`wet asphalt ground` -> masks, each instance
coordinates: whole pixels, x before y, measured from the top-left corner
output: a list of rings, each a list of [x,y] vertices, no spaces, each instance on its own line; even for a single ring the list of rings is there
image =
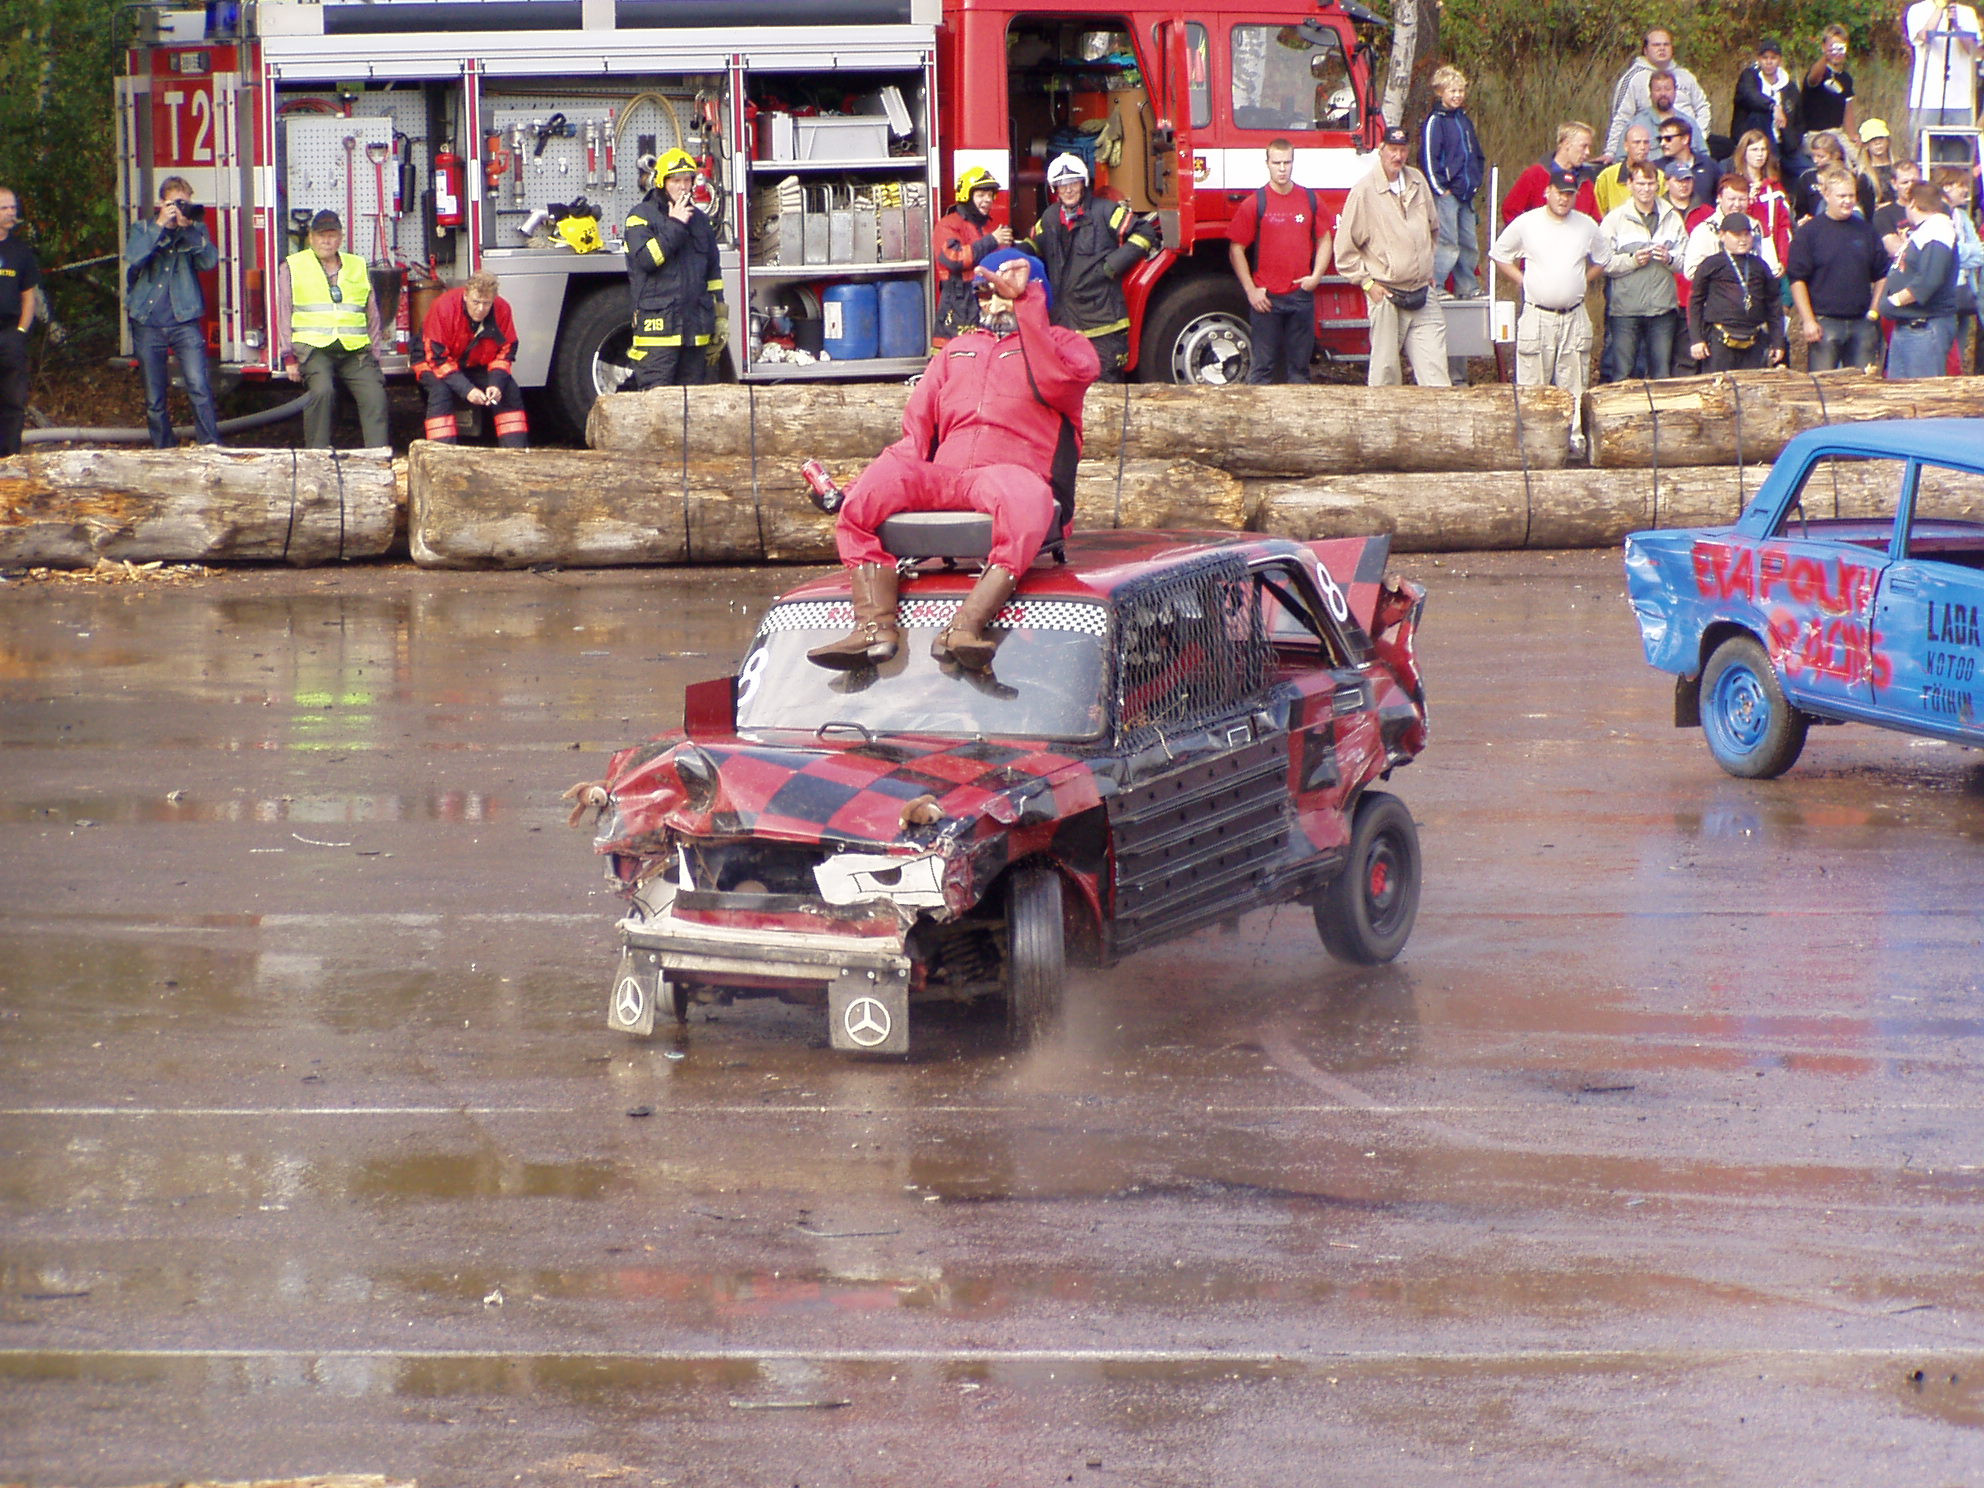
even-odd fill
[[[1420,820],[1428,870],[1417,933],[1396,966],[1365,972],[1329,963],[1303,911],[1262,913],[1081,978],[1059,1033],[1024,1057],[1003,1050],[991,1018],[926,1020],[911,1063],[861,1063],[827,1051],[820,1015],[764,1000],[693,1018],[685,1040],[632,1044],[604,1028],[614,903],[557,797],[619,745],[674,722],[683,683],[722,672],[791,570],[445,575],[400,568],[222,575],[188,584],[0,586],[0,1481],[78,1487],[369,1470],[441,1485],[1977,1484],[1984,1475],[1984,765],[1977,754],[1864,729],[1821,729],[1790,776],[1760,785],[1723,777],[1640,657],[1614,553],[1402,559],[1432,593],[1423,639],[1435,740],[1393,784]]]

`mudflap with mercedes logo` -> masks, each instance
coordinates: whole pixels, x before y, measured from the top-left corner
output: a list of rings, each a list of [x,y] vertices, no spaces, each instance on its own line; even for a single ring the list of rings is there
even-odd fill
[[[909,1051],[909,1005],[907,976],[899,971],[844,969],[828,986],[828,1009],[831,1045],[835,1050],[882,1055],[906,1055]]]
[[[677,990],[662,974],[659,954],[653,950],[629,946],[624,948],[613,979],[609,1002],[609,1028],[644,1038],[652,1035],[658,1010],[666,1017],[680,1022],[682,1013]]]

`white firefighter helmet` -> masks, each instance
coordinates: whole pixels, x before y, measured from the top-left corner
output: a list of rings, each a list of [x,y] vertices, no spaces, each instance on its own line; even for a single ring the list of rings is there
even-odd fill
[[[1086,163],[1076,154],[1071,152],[1058,155],[1048,166],[1047,181],[1051,188],[1069,180],[1078,180],[1086,186],[1090,180],[1090,172]]]

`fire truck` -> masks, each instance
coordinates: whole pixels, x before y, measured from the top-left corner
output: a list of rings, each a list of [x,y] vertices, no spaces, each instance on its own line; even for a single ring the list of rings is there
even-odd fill
[[[1245,376],[1247,309],[1228,262],[1225,228],[1238,203],[1265,184],[1264,146],[1279,137],[1296,145],[1296,179],[1333,205],[1366,169],[1383,124],[1372,101],[1378,21],[1352,0],[1300,0],[1179,12],[1105,0],[1064,0],[1041,10],[1003,0],[264,0],[141,10],[118,93],[121,199],[128,214],[148,213],[166,176],[189,180],[221,256],[208,288],[210,344],[225,374],[270,377],[277,268],[321,209],[337,211],[398,330],[383,359],[390,374],[417,360],[417,324],[431,296],[482,268],[498,274],[522,338],[516,374],[578,430],[593,400],[626,379],[631,316],[618,230],[648,184],[645,165],[678,145],[699,161],[698,198],[718,226],[724,288],[722,374],[746,381],[910,377],[923,367],[938,280],[931,239],[960,171],[984,165],[1003,186],[994,215],[1025,235],[1047,205],[1046,162],[1068,150],[1091,162],[1096,188],[1157,217],[1163,244],[1127,277],[1136,375],[1147,381],[1232,382]],[[1319,335],[1327,352],[1355,357],[1364,347],[1363,297],[1340,279],[1319,294]]]

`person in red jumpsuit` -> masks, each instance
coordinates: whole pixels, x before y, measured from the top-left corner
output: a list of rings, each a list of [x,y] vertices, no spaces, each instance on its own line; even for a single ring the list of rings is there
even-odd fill
[[[851,486],[838,516],[836,548],[852,575],[854,627],[846,637],[808,652],[812,662],[846,670],[889,660],[900,647],[895,562],[877,536],[884,519],[900,512],[971,510],[990,515],[993,534],[986,568],[952,620],[933,642],[932,655],[978,672],[989,668],[995,645],[984,633],[1051,532],[1072,522],[1074,472],[1081,450],[1083,395],[1101,372],[1097,354],[1087,336],[1049,323],[1049,287],[1040,260],[1010,247],[990,254],[974,269],[982,323],[958,335],[933,357],[904,410],[904,437],[883,451]]]
[[[431,441],[454,443],[458,438],[456,411],[459,402],[491,409],[498,446],[519,448],[528,446],[528,422],[521,392],[512,372],[518,341],[509,304],[499,296],[497,276],[485,272],[474,275],[465,285],[445,292],[430,306],[421,328],[422,359],[413,369],[427,401],[424,435]]]

